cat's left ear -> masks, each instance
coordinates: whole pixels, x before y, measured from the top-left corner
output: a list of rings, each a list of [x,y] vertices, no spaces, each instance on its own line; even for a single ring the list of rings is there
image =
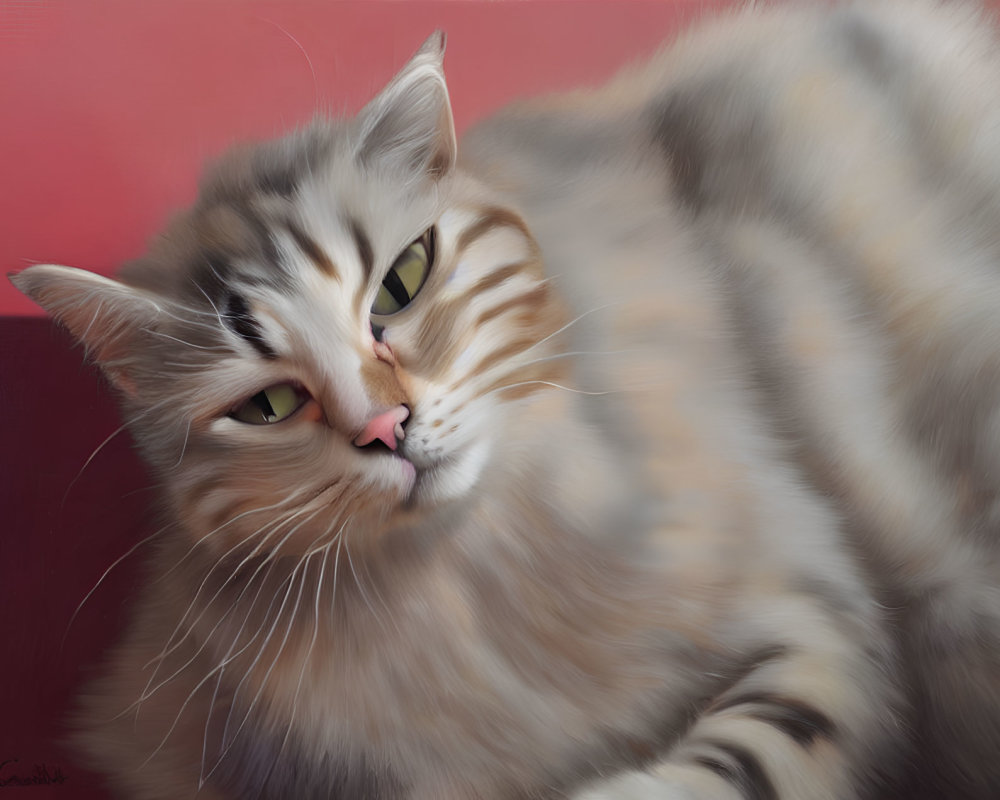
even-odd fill
[[[131,357],[138,332],[156,326],[160,313],[160,307],[153,297],[142,291],[113,279],[79,269],[55,265],[37,265],[8,276],[15,287],[40,305],[85,346],[88,353],[112,382],[128,395],[134,395],[136,390]]]
[[[457,147],[452,114],[443,69],[445,34],[438,30],[429,37],[405,66],[382,91],[358,115],[360,130],[357,158],[362,165],[389,170],[406,177],[428,176],[438,179],[449,172],[455,164]]]

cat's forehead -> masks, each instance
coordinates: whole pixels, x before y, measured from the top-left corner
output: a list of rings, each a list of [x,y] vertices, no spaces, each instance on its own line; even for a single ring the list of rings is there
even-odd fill
[[[146,257],[122,270],[124,279],[190,301],[219,300],[235,286],[296,292],[319,277],[333,280],[354,291],[365,286],[411,241],[432,223],[437,210],[438,192],[423,193],[397,176],[365,170],[353,156],[351,124],[319,123],[273,142],[234,148],[207,171],[196,203],[171,226]]]

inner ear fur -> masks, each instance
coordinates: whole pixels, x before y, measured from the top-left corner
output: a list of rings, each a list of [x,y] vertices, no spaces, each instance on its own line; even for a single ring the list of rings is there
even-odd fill
[[[450,101],[443,71],[445,40],[444,32],[438,31],[429,37],[410,60],[392,80],[358,115],[360,130],[357,158],[365,168],[383,168],[415,177],[426,176],[437,179],[451,171],[456,161],[457,147]]]

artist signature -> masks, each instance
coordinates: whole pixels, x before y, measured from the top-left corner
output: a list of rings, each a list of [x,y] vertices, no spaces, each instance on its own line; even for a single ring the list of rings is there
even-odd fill
[[[65,783],[67,779],[59,767],[54,767],[51,772],[45,763],[33,765],[33,772],[27,775],[21,774],[5,775],[8,765],[17,764],[19,760],[15,758],[0,761],[0,788],[20,786],[43,785],[60,784]]]

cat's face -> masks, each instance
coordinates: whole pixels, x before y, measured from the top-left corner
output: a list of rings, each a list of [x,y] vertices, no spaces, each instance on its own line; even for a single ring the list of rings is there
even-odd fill
[[[346,525],[377,532],[404,515],[422,514],[473,491],[493,457],[508,415],[561,374],[552,336],[563,317],[543,276],[537,250],[521,220],[455,167],[455,140],[441,66],[442,40],[433,36],[386,89],[352,121],[337,127],[320,124],[284,140],[234,154],[220,165],[193,209],[176,222],[145,258],[125,268],[122,283],[59,267],[32,267],[14,281],[82,339],[120,389],[131,428],[147,460],[162,478],[172,509],[192,535],[209,538],[214,552],[246,547],[301,553],[329,543]]]

